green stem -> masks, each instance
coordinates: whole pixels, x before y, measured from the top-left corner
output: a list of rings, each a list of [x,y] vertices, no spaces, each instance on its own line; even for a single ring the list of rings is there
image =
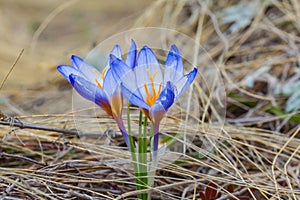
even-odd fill
[[[148,167],[147,149],[148,147],[147,137],[148,131],[148,119],[146,115],[144,118],[144,123],[143,140],[143,146],[144,158],[143,162],[144,166],[144,173],[145,179],[144,179],[147,186],[149,186]],[[149,193],[148,192],[145,196],[145,200],[147,200],[151,198],[151,194]]]
[[[147,169],[147,149],[148,145],[147,141],[148,125],[148,119],[145,115],[144,120],[144,126],[143,139],[143,143],[144,147],[143,145],[144,150],[143,150],[145,154],[144,161],[146,169]]]
[[[143,129],[143,115],[142,111],[140,111],[139,120],[139,136],[138,140],[139,156],[138,155],[139,161],[138,160],[139,168],[139,177],[141,181],[142,187],[141,185],[141,189],[147,189],[148,182],[147,173],[147,117],[145,117],[144,124],[144,132]],[[144,193],[139,196],[140,199],[147,200],[148,198],[148,193]]]
[[[150,142],[153,141],[154,129],[153,123],[151,123],[150,132]],[[150,155],[150,161],[152,164],[152,159],[153,155]],[[151,144],[149,145],[153,147],[153,144]]]
[[[157,153],[153,151],[155,147],[154,146],[154,142],[150,145],[152,148],[150,152],[151,152],[150,158],[149,173],[148,181],[148,185],[152,187],[154,184],[155,168],[156,167],[154,163],[153,163],[155,160],[154,155]],[[154,133],[154,127],[153,123],[151,123],[150,132],[150,142],[153,141]]]
[[[140,187],[141,183],[140,185],[139,172],[138,165],[137,163],[135,150],[133,137],[132,136],[130,120],[130,105],[128,102],[127,111],[127,117],[128,127],[128,131],[130,146],[131,155],[133,163],[135,176],[136,176],[137,190],[140,190]]]

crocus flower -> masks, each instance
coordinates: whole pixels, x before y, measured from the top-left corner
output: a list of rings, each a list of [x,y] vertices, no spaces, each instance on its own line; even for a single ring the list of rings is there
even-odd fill
[[[151,121],[154,128],[153,149],[155,153],[158,148],[158,139],[159,125],[166,112],[195,79],[197,72],[197,68],[195,68],[189,73],[185,75],[183,73],[183,65],[181,55],[176,45],[172,45],[165,63],[164,74],[157,59],[153,52],[149,47],[145,46],[141,49],[138,55],[135,68],[132,68],[114,55],[110,55],[110,65],[114,76],[121,81],[122,94],[129,100],[129,102],[141,108]]]
[[[120,81],[113,76],[112,71],[109,65],[110,61],[109,60],[108,64],[101,73],[97,69],[90,65],[81,58],[77,56],[73,55],[71,58],[72,66],[66,65],[61,65],[57,67],[58,71],[68,80],[79,94],[83,97],[93,102],[99,106],[109,115],[116,121],[125,141],[128,148],[130,148],[129,140],[128,135],[123,123],[122,116],[123,97],[122,96],[120,86]],[[136,46],[133,40],[126,60],[126,66],[132,69],[135,65],[136,59]],[[122,60],[122,54],[121,49],[117,44],[110,53],[119,59]]]

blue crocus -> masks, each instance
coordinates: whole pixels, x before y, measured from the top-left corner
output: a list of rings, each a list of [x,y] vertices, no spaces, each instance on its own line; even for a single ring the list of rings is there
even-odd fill
[[[120,81],[112,74],[112,70],[109,64],[112,61],[108,61],[108,64],[101,73],[97,69],[90,65],[81,58],[77,56],[73,55],[71,58],[72,65],[61,65],[57,67],[58,71],[68,80],[79,94],[83,97],[93,102],[99,106],[109,115],[115,119],[122,134],[128,148],[130,147],[128,135],[123,123],[122,117],[123,97],[121,91],[120,85]],[[128,68],[132,68],[135,66],[136,58],[136,46],[133,40],[125,63]],[[117,44],[109,54],[114,56],[122,61],[122,55],[121,48]]]
[[[165,64],[164,73],[163,73],[160,65],[154,53],[149,47],[145,46],[142,48],[138,54],[135,67],[133,68],[125,63],[113,54],[110,55],[110,65],[114,76],[121,81],[122,94],[128,99],[130,103],[141,108],[151,121],[154,128],[154,142],[153,140],[154,148],[154,152],[156,152],[158,148],[158,139],[159,125],[166,112],[195,79],[197,72],[197,68],[194,68],[192,71],[185,75],[183,73],[183,65],[181,55],[176,45],[172,45],[167,57]]]

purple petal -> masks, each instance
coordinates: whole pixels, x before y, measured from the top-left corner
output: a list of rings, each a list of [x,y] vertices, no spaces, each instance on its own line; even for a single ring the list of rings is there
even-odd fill
[[[168,81],[166,86],[161,93],[159,97],[156,101],[156,102],[160,102],[162,106],[163,106],[165,110],[168,110],[174,102],[175,95],[174,90],[175,92],[175,89],[172,83]]]
[[[175,83],[175,86],[178,92],[176,95],[176,99],[178,99],[180,96],[194,80],[197,74],[197,68],[195,68],[188,74],[187,74],[180,79]]]
[[[72,55],[71,58],[72,63],[75,68],[88,80],[92,80],[99,79],[101,74],[98,70],[86,62],[81,58],[75,55]]]
[[[129,102],[134,105],[145,109],[148,110],[150,109],[149,105],[145,103],[145,101],[138,96],[140,95],[137,95],[137,93],[139,91],[134,92],[136,93],[132,92],[122,84],[121,85],[122,93],[125,98],[128,99]]]
[[[80,74],[77,69],[72,66],[65,65],[61,65],[57,67],[57,69],[64,77],[66,79],[70,82],[69,76],[72,74],[76,75],[80,75]]]
[[[128,134],[125,127],[123,123],[123,120],[121,118],[117,118],[116,121],[118,125],[119,129],[121,132],[125,142],[127,146],[129,151],[130,151],[130,143]]]
[[[103,82],[103,89],[109,97],[113,95],[119,86],[117,85],[120,85],[120,81],[119,81],[118,77],[114,76],[111,68],[109,68],[106,73],[105,78]]]
[[[176,82],[179,78],[183,76],[183,65],[180,52],[176,45],[172,45],[171,48],[171,49],[167,57],[165,65],[164,84],[169,81],[174,82]]]
[[[136,45],[133,39],[131,42],[130,50],[129,48],[128,54],[126,60],[126,64],[133,69],[135,67],[136,57],[137,52]]]
[[[105,92],[100,89],[97,85],[87,80],[82,77],[72,74],[69,77],[72,85],[80,95],[86,99],[91,101],[94,102],[99,105],[103,103],[104,102],[109,102],[107,96]]]
[[[126,65],[123,61],[112,54],[110,54],[110,68],[111,68],[113,73],[117,80],[122,79],[122,77],[128,73],[130,71],[132,71],[130,67]]]
[[[121,49],[119,45],[115,45],[111,52],[109,53],[113,55],[121,60],[122,60],[122,53]]]
[[[145,46],[141,49],[141,50],[138,55],[137,61],[137,65],[135,69],[136,76],[137,78],[137,82],[138,86],[142,86],[145,82],[147,84],[151,82],[150,78],[152,78],[149,76],[153,76],[153,81],[158,85],[163,82],[163,77],[160,65],[153,52],[149,47]]]
[[[138,87],[136,84],[136,77],[134,73],[131,68],[127,66],[124,62],[112,55],[110,55],[111,59],[110,68],[114,77],[117,82],[122,82],[123,85],[130,91],[136,91]],[[137,90],[136,95],[141,99],[143,99],[139,92]]]
[[[178,57],[177,58],[177,62],[178,62],[176,67],[176,71],[180,74],[183,75],[183,66],[182,57],[180,52],[178,48],[174,43],[171,47],[170,53],[174,56]]]
[[[150,112],[153,119],[151,120],[158,122],[156,121],[160,121],[163,117],[164,115],[172,105],[174,103],[175,99],[175,89],[171,82],[167,82],[166,86],[161,93],[159,97],[156,101],[154,105],[150,108]]]

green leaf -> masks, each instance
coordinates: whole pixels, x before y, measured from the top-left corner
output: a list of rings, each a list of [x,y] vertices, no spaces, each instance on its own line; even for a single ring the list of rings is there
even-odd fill
[[[291,114],[287,113],[279,108],[271,106],[268,109],[268,106],[266,110],[271,113],[277,116],[279,116],[285,119],[288,119],[289,122],[293,122],[300,123],[300,114],[295,114],[291,116],[289,115]]]

